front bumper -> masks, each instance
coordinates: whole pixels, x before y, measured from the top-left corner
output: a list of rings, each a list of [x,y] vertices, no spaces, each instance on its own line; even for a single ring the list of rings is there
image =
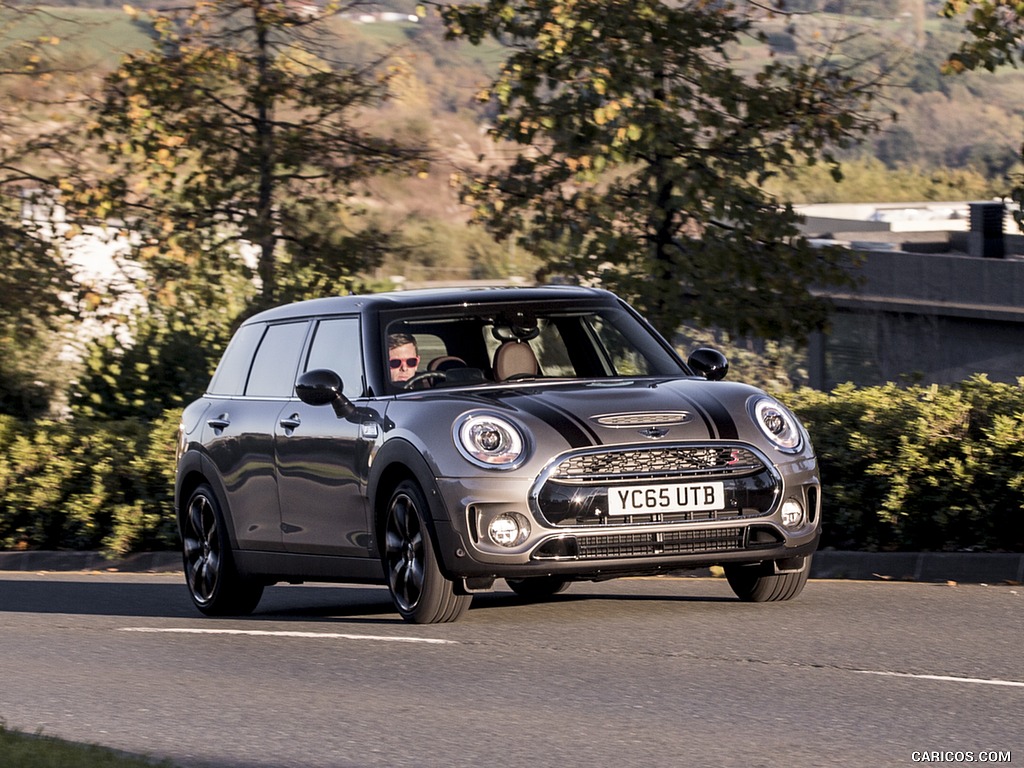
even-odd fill
[[[667,552],[662,548],[664,538],[679,538],[652,531],[608,534],[603,544],[609,549],[589,551],[593,555],[582,559],[577,557],[525,559],[513,555],[502,557],[484,556],[466,544],[465,540],[448,526],[441,524],[437,530],[446,572],[452,578],[521,578],[556,574],[582,580],[594,580],[634,575],[646,575],[729,564],[754,564],[784,560],[811,555],[817,549],[820,538],[820,528],[816,528],[809,536],[772,546],[750,545],[746,539],[739,539],[735,546],[721,547],[719,531],[687,531],[687,547],[675,547],[674,551]],[[572,546],[573,535],[562,534],[557,540],[560,546]],[[629,546],[628,552],[621,548],[624,538]],[[714,546],[703,546],[705,540],[713,540]]]
[[[594,513],[546,518],[538,501],[548,498],[540,489],[548,478],[491,477],[468,479],[438,479],[434,518],[441,558],[447,574],[454,578],[518,578],[554,574],[581,579],[609,578],[620,575],[647,574],[724,564],[752,564],[801,557],[815,552],[820,538],[820,488],[815,460],[805,457],[780,467],[766,463],[755,472],[759,482],[771,475],[772,491],[758,495],[758,507],[748,500],[754,496],[730,493],[730,479],[726,479],[727,497],[740,499],[735,508],[693,515],[641,515],[613,519],[596,507]],[[494,543],[487,534],[488,522],[498,515],[513,515],[529,523],[530,533],[520,544],[507,548]],[[797,499],[806,512],[803,521],[797,526],[783,524],[782,506],[786,499]],[[587,509],[600,506],[601,492],[591,478],[579,495]]]

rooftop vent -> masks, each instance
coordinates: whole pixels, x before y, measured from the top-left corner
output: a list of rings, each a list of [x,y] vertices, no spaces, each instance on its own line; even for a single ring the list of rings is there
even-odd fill
[[[969,203],[969,212],[970,230],[968,234],[968,253],[972,256],[990,258],[1005,258],[1005,247],[1003,233],[1004,205],[1000,202]]]

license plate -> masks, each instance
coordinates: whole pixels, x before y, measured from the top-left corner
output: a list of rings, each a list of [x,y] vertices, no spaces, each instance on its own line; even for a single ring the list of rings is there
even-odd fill
[[[610,515],[636,515],[718,510],[724,509],[724,485],[721,481],[695,484],[675,484],[613,487],[609,488],[608,501]]]

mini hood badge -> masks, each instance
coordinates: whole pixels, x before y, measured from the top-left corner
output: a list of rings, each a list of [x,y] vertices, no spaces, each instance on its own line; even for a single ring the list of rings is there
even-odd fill
[[[653,439],[657,439],[665,436],[670,430],[666,427],[649,427],[638,431],[640,435]]]

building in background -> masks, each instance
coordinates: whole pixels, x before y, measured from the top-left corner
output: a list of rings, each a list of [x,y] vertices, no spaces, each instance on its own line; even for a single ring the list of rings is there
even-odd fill
[[[863,386],[887,382],[954,383],[984,372],[992,381],[1015,382],[1024,375],[1024,237],[1006,233],[1017,229],[1001,202],[900,205],[805,206],[801,211],[806,216],[805,233],[823,243],[843,245],[851,250],[851,267],[861,282],[855,290],[824,292],[836,305],[829,327],[811,337],[809,348],[809,384],[825,391],[847,380]]]

